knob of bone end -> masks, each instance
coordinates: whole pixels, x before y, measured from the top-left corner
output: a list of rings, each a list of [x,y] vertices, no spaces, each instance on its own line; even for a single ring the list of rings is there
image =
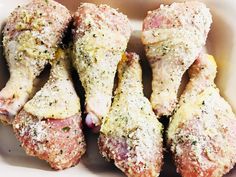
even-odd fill
[[[100,130],[100,121],[97,116],[92,113],[88,113],[85,119],[85,124],[86,122],[87,127],[91,129],[93,133],[98,133]]]

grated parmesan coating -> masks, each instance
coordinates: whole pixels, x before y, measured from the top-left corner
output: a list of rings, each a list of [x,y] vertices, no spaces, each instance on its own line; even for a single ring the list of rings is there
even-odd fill
[[[171,121],[167,132],[168,138],[168,143],[174,156],[177,167],[177,171],[184,177],[221,177],[232,169],[236,162],[235,155],[236,157],[236,145],[235,141],[236,133],[236,118],[229,104],[220,96],[219,91],[214,83],[214,79],[216,75],[216,64],[212,56],[202,55],[195,62],[191,67],[189,72],[190,80],[183,94],[180,99],[179,105],[174,114]]]
[[[159,175],[162,164],[162,160],[163,156],[162,151],[162,126],[156,118],[156,117],[147,98],[144,97],[143,92],[141,67],[139,63],[139,57],[133,53],[127,53],[120,62],[118,66],[118,74],[119,80],[118,87],[115,92],[114,102],[113,102],[110,110],[106,118],[104,118],[100,129],[99,146],[102,155],[108,159],[114,160],[115,165],[128,176],[146,176],[155,177]]]
[[[53,62],[49,79],[40,91],[37,92],[35,96],[24,105],[24,110],[29,113],[38,117],[39,118],[45,118],[64,119],[72,116],[80,112],[80,101],[77,95],[73,85],[72,80],[70,76],[70,62],[68,57],[66,57],[64,51],[58,50],[56,58]]]
[[[95,116],[99,119],[96,123],[98,126],[101,122],[101,119],[106,115],[110,108],[114,79],[118,63],[120,60],[126,48],[131,32],[131,28],[127,17],[116,10],[106,5],[101,5],[97,6],[89,3],[83,3],[78,9],[74,16],[74,35],[73,54],[74,58],[73,63],[79,74],[83,86],[85,90],[85,94],[86,98],[85,102],[86,106],[86,112]]]
[[[211,15],[208,8],[203,3],[195,1],[189,1],[182,3],[174,3],[170,5],[161,5],[159,9],[149,12],[143,23],[142,41],[145,46],[146,53],[153,72],[151,103],[155,112],[159,116],[168,116],[172,114],[177,102],[177,94],[183,74],[187,70],[197,57],[205,44],[208,32],[209,32],[212,21]]]
[[[13,122],[13,128],[16,135],[22,146],[27,154],[31,156],[35,156],[39,158],[48,162],[53,169],[60,170],[68,168],[77,164],[84,153],[85,153],[86,147],[84,136],[82,130],[82,120],[79,113],[65,119],[39,119],[35,116],[27,112],[24,109],[18,113]]]

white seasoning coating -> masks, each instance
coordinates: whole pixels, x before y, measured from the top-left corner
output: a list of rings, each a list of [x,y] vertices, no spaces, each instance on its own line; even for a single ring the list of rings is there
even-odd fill
[[[110,107],[114,80],[115,75],[118,62],[119,62],[126,48],[129,37],[131,33],[130,25],[127,17],[116,10],[106,5],[102,5],[96,6],[95,4],[83,3],[78,9],[74,17],[74,37],[73,52],[74,58],[73,63],[79,74],[80,79],[85,90],[86,98],[85,102],[86,106],[86,111],[92,119],[92,122],[97,125],[101,124],[101,119],[106,115]]]
[[[11,123],[13,117],[22,107],[29,98],[32,91],[34,78],[40,74],[46,64],[55,57],[55,52],[59,43],[60,43],[64,33],[71,18],[69,11],[62,5],[52,0],[45,1],[41,0],[34,0],[21,7],[19,6],[12,12],[8,19],[3,31],[3,43],[4,51],[10,72],[10,78],[5,87],[0,91],[0,120]]]
[[[177,102],[177,94],[183,74],[194,61],[197,57],[205,44],[208,32],[212,21],[210,12],[203,3],[192,1],[191,2],[179,3],[174,3],[166,6],[162,5],[159,9],[149,12],[146,18],[145,18],[143,26],[142,41],[145,46],[147,57],[152,68],[153,74],[151,102],[155,113],[159,116],[168,116],[172,114]]]
[[[101,152],[104,157],[114,160],[116,166],[122,170],[127,176],[146,176],[155,177],[159,175],[162,163],[162,134],[161,136],[162,126],[157,119],[147,98],[144,97],[143,92],[141,67],[139,63],[139,59],[137,55],[132,53],[127,53],[120,62],[118,66],[118,74],[119,80],[118,87],[115,92],[114,101],[106,118],[104,118],[100,129],[99,146]]]
[[[214,79],[216,75],[216,65],[212,56],[202,55],[195,62],[191,67],[189,72],[190,80],[183,94],[180,99],[179,106],[174,113],[167,132],[168,138],[168,143],[175,158],[178,172],[184,177],[221,177],[231,169],[232,169],[236,162],[235,155],[236,157],[236,145],[235,141],[236,133],[236,118],[229,104],[220,96],[219,92],[214,83]]]
[[[47,117],[49,118],[62,119],[73,116],[80,111],[80,102],[78,97],[73,86],[73,84],[70,77],[69,68],[70,63],[68,58],[63,55],[65,55],[62,51],[58,51],[57,56],[58,60],[54,60],[52,66],[51,72],[49,80],[40,91],[38,91],[34,97],[24,105],[24,110],[27,112],[40,118]]]
[[[29,129],[23,129],[20,131],[20,135],[23,136],[24,136],[25,133],[29,132],[29,136],[33,137],[32,138],[32,142],[33,140],[36,144],[36,142],[40,142],[41,140],[41,142],[45,141],[48,133],[46,128],[46,124],[45,121],[41,121],[37,123],[36,122],[32,122],[32,124],[30,124]]]

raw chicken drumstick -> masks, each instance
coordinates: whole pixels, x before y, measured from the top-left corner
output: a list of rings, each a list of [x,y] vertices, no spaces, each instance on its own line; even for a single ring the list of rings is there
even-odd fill
[[[139,57],[133,53],[129,53],[121,60],[118,66],[118,76],[119,80],[118,87],[115,92],[114,102],[113,102],[110,110],[106,118],[104,118],[101,127],[99,141],[99,147],[101,154],[109,160],[114,160],[115,165],[129,177],[137,177],[141,176],[150,177],[155,177],[159,176],[162,164],[163,156],[162,141],[162,126],[157,119],[147,98],[144,97],[143,91],[141,67],[139,63]]]
[[[60,43],[64,33],[71,18],[69,11],[65,7],[58,3],[51,0],[46,1],[42,0],[34,0],[28,4],[21,7],[20,6],[13,11],[10,16],[3,31],[3,44],[5,55],[10,71],[10,78],[5,87],[0,91],[0,120],[9,123],[11,123],[14,117],[29,98],[29,96],[32,91],[34,79],[38,76],[50,59],[54,58],[55,53],[58,43]]]
[[[152,69],[153,75],[152,88],[153,92],[151,96],[151,103],[157,116],[167,116],[171,115],[176,105],[177,99],[177,94],[183,74],[190,66],[198,56],[204,45],[212,22],[211,15],[209,11],[204,4],[200,2],[190,1],[191,2],[179,3],[175,3],[165,6],[161,5],[159,9],[148,12],[148,14],[144,21],[143,26],[142,41],[145,46],[146,54]]]
[[[220,177],[227,173],[231,169],[232,169],[236,162],[236,143],[235,139],[236,135],[236,118],[229,104],[220,96],[219,91],[214,83],[214,79],[216,75],[216,64],[212,56],[204,55],[198,58],[189,70],[190,80],[183,94],[180,99],[180,104],[175,113],[168,129],[168,143],[174,156],[178,172],[184,177]]]
[[[85,103],[87,116],[86,118],[86,122],[89,127],[97,126],[101,124],[101,119],[106,115],[110,108],[114,79],[118,63],[122,57],[127,45],[127,43],[131,33],[131,28],[127,17],[121,13],[118,12],[114,9],[106,5],[101,5],[97,6],[89,3],[83,3],[78,9],[74,17],[74,24],[75,28],[73,32],[74,34],[73,51],[74,57],[74,64],[79,74],[80,79],[85,90],[86,98]]]
[[[31,100],[26,103],[21,111],[17,114],[13,123],[14,132],[28,155],[35,156],[47,161],[51,166],[53,168],[58,170],[67,168],[76,165],[85,151],[85,142],[82,130],[82,123],[80,107],[80,102],[72,83],[69,72],[69,63],[63,52],[59,50],[56,55],[56,60],[52,61],[52,67],[49,80],[45,85]]]

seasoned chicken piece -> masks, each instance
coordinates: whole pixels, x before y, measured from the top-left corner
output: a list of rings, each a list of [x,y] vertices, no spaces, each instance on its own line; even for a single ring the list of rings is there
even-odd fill
[[[76,165],[85,151],[85,142],[82,130],[82,123],[80,107],[80,102],[72,83],[69,72],[69,63],[63,52],[59,50],[57,54],[57,59],[53,61],[52,67],[49,80],[44,86],[31,100],[26,103],[21,111],[17,115],[13,123],[13,128],[16,135],[28,155],[35,156],[47,161],[51,166],[53,168],[58,170],[67,168]]]
[[[135,53],[130,53],[125,55],[118,65],[118,76],[119,80],[118,87],[115,92],[115,97],[110,110],[106,118],[104,118],[101,127],[99,140],[98,142],[101,154],[108,159],[114,160],[115,165],[129,177],[155,177],[159,176],[162,164],[163,156],[162,141],[162,126],[157,119],[147,98],[144,97],[143,91],[141,67],[139,63],[139,58]]]
[[[189,1],[184,3],[175,3],[165,6],[161,5],[159,9],[148,12],[148,14],[144,21],[143,26],[142,41],[145,46],[146,53],[153,72],[151,103],[156,115],[161,116],[168,116],[172,114],[177,102],[177,94],[181,81],[181,79],[184,73],[190,66],[198,56],[204,45],[209,31],[212,20],[210,12],[202,2]]]
[[[42,0],[33,0],[28,4],[21,7],[19,6],[12,12],[8,19],[5,27],[3,31],[3,44],[5,55],[10,71],[10,78],[5,87],[0,91],[0,120],[9,123],[11,123],[14,117],[29,98],[29,96],[32,91],[34,79],[38,76],[48,62],[54,57],[57,46],[60,42],[64,32],[71,18],[69,11],[65,7],[58,3],[51,0],[46,1]]]
[[[85,102],[86,106],[86,111],[88,114],[86,118],[86,122],[89,127],[100,125],[102,118],[108,113],[111,103],[113,84],[118,62],[119,62],[126,48],[131,32],[131,27],[128,18],[114,9],[106,5],[101,5],[97,6],[89,3],[83,3],[78,9],[74,16],[74,27],[75,25],[74,34],[73,50],[74,58],[74,65],[78,72],[80,79],[85,90],[86,98]]]
[[[181,97],[179,105],[168,128],[168,143],[174,156],[178,172],[184,177],[220,177],[227,173],[231,169],[232,169],[236,162],[236,143],[235,139],[236,135],[236,118],[229,104],[220,96],[219,91],[214,83],[214,79],[216,74],[216,64],[212,56],[204,55],[199,57],[191,67],[189,72],[190,80],[183,95]]]

